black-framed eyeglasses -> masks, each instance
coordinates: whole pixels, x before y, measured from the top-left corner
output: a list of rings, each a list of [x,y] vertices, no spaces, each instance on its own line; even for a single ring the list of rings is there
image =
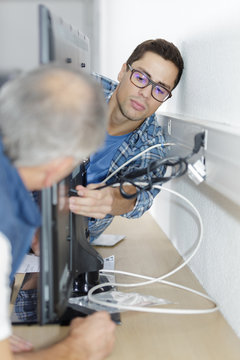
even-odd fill
[[[131,72],[130,79],[130,80],[136,87],[140,88],[144,88],[151,84],[152,86],[151,94],[154,99],[159,102],[164,102],[172,96],[172,95],[171,91],[170,91],[163,86],[152,81],[147,75],[140,71],[132,68],[132,67],[129,63],[128,66]]]

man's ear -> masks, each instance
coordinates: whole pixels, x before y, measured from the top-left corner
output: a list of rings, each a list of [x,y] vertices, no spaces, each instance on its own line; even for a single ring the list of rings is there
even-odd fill
[[[121,81],[123,77],[127,70],[127,65],[125,62],[122,66],[122,67],[119,73],[117,78],[119,82]]]
[[[43,187],[49,187],[53,185],[55,183],[61,180],[65,177],[73,170],[74,166],[74,162],[72,157],[62,157],[64,158],[60,158],[52,160],[48,163],[46,167],[44,176]]]

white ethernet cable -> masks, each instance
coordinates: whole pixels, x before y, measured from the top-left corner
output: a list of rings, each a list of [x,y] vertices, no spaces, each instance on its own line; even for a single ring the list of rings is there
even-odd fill
[[[214,301],[209,296],[205,294],[190,288],[171,282],[162,280],[172,275],[184,267],[191,260],[198,250],[202,242],[203,234],[203,226],[202,219],[199,212],[196,208],[187,198],[171,189],[164,188],[160,185],[155,185],[152,187],[158,188],[171,193],[179,197],[190,205],[196,214],[199,221],[200,229],[200,233],[198,241],[196,246],[189,257],[179,266],[173,270],[157,278],[150,277],[121,271],[109,271],[103,270],[102,273],[112,273],[121,274],[144,279],[148,280],[140,283],[134,283],[130,284],[109,282],[97,285],[91,289],[88,294],[88,299],[93,302],[100,305],[119,309],[135,311],[148,312],[154,313],[177,314],[205,314],[214,312],[218,310],[218,307]],[[202,309],[183,309],[149,308],[141,306],[136,306],[120,305],[109,302],[96,299],[93,294],[97,289],[102,288],[107,286],[130,287],[138,287],[151,284],[153,283],[159,283],[171,286],[185,290],[200,296],[210,301],[214,304],[214,308]]]
[[[97,285],[88,291],[88,299],[93,302],[100,305],[119,309],[135,311],[171,314],[205,314],[214,312],[218,310],[217,304],[207,295],[203,293],[176,283],[170,282],[163,279],[169,277],[187,265],[197,252],[202,242],[203,234],[203,225],[201,215],[194,205],[185,197],[181,194],[171,189],[165,188],[157,184],[152,187],[157,188],[171,193],[177,196],[186,202],[194,211],[199,221],[200,229],[199,239],[196,246],[188,258],[179,266],[167,273],[157,278],[154,278],[146,276],[117,270],[102,270],[101,273],[109,273],[122,274],[128,276],[139,278],[147,280],[145,282],[129,284],[111,283],[110,282]],[[153,283],[159,283],[185,290],[202,297],[210,301],[214,304],[214,308],[202,309],[182,309],[150,308],[138,306],[119,305],[104,301],[98,300],[92,295],[96,290],[108,286],[133,287],[138,287],[151,284]],[[156,144],[146,149],[123,164],[105,179],[103,182],[106,182],[124,167],[139,157],[144,153],[154,148],[168,146],[177,145],[174,143],[167,143],[163,144]],[[146,185],[143,183],[138,183],[138,185]]]
[[[108,306],[114,307],[120,309],[136,311],[153,312],[158,313],[181,314],[204,314],[214,312],[218,310],[218,306],[215,304],[214,300],[205,294],[192,289],[172,282],[162,280],[172,275],[181,269],[187,264],[188,264],[193,257],[197,252],[201,244],[203,235],[203,225],[202,220],[200,214],[194,205],[186,198],[182,195],[170,189],[164,188],[160,185],[155,185],[152,187],[167,191],[174,194],[182,199],[190,205],[195,212],[199,221],[200,227],[200,232],[199,239],[195,248],[191,254],[181,265],[169,272],[157,278],[146,277],[146,276],[120,271],[108,271],[113,273],[120,273],[129,276],[136,277],[149,280],[144,282],[140,283],[129,284],[107,283],[100,284],[94,287],[89,291],[88,296],[89,300],[103,306]],[[107,286],[111,286],[132,287],[148,285],[156,282],[175,287],[191,292],[207,299],[214,303],[215,307],[214,308],[197,310],[198,309],[157,309],[142,307],[133,306],[117,305],[112,303],[96,300],[92,294],[98,289]],[[129,160],[122,165],[105,179],[103,182],[107,181],[124,167],[139,157],[144,153],[154,148],[159,147],[177,145],[173,143],[168,143],[164,144],[157,144],[150,147],[146,149]],[[106,269],[103,273],[107,273]]]

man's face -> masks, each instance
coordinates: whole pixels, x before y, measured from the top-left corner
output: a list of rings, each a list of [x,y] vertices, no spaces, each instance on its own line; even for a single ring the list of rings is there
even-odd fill
[[[116,92],[116,98],[122,115],[131,121],[139,121],[141,122],[154,113],[161,104],[151,96],[152,85],[150,84],[144,88],[139,88],[130,82],[131,71],[127,69],[127,65],[124,64],[118,78],[119,82],[120,82]],[[147,75],[151,80],[164,86],[171,91],[174,87],[174,83],[178,73],[178,68],[171,61],[163,59],[162,57],[152,52],[146,52],[142,58],[132,63],[131,65],[133,69],[139,70]]]

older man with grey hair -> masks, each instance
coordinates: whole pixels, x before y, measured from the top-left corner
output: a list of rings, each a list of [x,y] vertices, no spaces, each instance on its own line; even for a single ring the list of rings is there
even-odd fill
[[[13,277],[16,270],[29,247],[35,230],[40,224],[40,215],[37,205],[33,202],[29,191],[42,189],[50,186],[68,175],[78,163],[101,145],[104,138],[106,126],[106,117],[104,101],[98,86],[84,74],[75,69],[49,65],[37,69],[6,84],[0,92],[0,243],[0,291],[1,295],[0,304],[0,357],[6,360],[15,358],[10,349],[8,338],[11,334],[11,328],[8,316],[9,282]],[[49,348],[40,351],[21,354],[21,359],[47,359],[51,358],[66,359],[103,359],[109,354],[113,347],[115,326],[106,313],[99,313],[84,319],[74,319],[70,326],[69,335],[61,342]]]

